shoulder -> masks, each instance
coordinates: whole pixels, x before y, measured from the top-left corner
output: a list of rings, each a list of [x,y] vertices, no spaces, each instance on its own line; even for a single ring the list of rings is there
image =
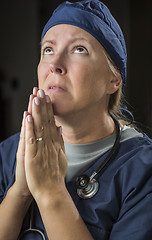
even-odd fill
[[[20,132],[17,133],[9,137],[0,143],[0,146],[3,145],[7,144],[13,142],[11,143],[18,141],[19,141],[20,133]]]
[[[119,150],[121,151],[121,154],[126,152],[128,153],[133,151],[133,152],[138,154],[139,152],[137,151],[145,151],[143,150],[149,148],[149,150],[152,150],[152,139],[149,138],[146,134],[142,133],[137,133],[137,135],[135,131],[135,133],[132,133],[129,135],[133,134],[132,135],[129,139],[128,135],[125,140],[125,137],[120,144]]]
[[[143,134],[142,136],[138,137],[134,137],[124,140],[119,144],[118,148],[115,153],[111,156],[111,159],[110,166],[106,169],[105,174],[108,173],[108,175],[110,174],[114,175],[118,173],[119,172],[125,172],[123,171],[130,172],[132,171],[137,172],[147,170],[147,168],[152,167],[152,141],[147,135]]]
[[[147,135],[143,134],[143,135],[144,136],[140,137],[131,138],[127,140],[120,143],[120,146],[117,153],[116,160],[117,169],[119,172],[119,170],[123,172],[123,174],[125,170],[128,174],[128,178],[127,181],[129,182],[130,177],[132,176],[132,180],[134,178],[137,183],[137,181],[136,176],[139,180],[140,174],[142,177],[142,173],[146,175],[148,170],[148,173],[150,168],[152,171],[152,141]]]
[[[151,226],[149,224],[152,220],[152,213],[151,215],[152,207],[152,145],[152,140],[144,134],[142,137],[133,138],[123,142],[120,147],[119,156],[117,167],[113,181],[115,189],[118,194],[117,198],[119,198],[121,208],[120,209],[117,221],[113,228],[110,239],[149,239],[152,234]]]
[[[0,203],[3,199],[7,191],[13,183],[15,179],[16,158],[16,154],[18,146],[19,138],[19,133],[16,134],[10,137],[4,141],[0,143]]]
[[[2,142],[0,144],[0,158],[2,159],[6,159],[6,161],[9,161],[10,157],[12,159],[14,155],[15,157],[18,146],[19,141],[20,133],[16,133],[18,134],[15,134],[8,138]]]
[[[120,193],[115,198],[119,198],[119,202],[124,206],[123,210],[125,211],[128,206],[128,210],[131,202],[132,206],[142,199],[150,193],[152,193],[152,140],[144,134],[142,137],[131,138],[125,141],[121,142],[118,149],[112,158],[110,165],[107,167],[101,176],[100,181],[103,182],[103,181],[107,182],[109,186],[112,186],[112,191],[116,193]]]
[[[121,143],[119,148],[118,155],[120,158],[124,158],[124,161],[125,159],[127,163],[131,165],[138,164],[138,169],[140,163],[146,164],[150,163],[148,164],[152,165],[152,160],[151,162],[152,156],[152,139],[151,139],[146,135],[144,133],[142,137],[137,137],[131,138]]]
[[[2,142],[0,144],[0,149],[11,147],[17,145],[19,141],[20,133],[17,133],[13,135],[8,138]]]
[[[143,137],[132,138],[132,139],[127,140],[120,144],[120,148],[118,152],[118,157],[117,168],[116,172],[115,179],[117,183],[119,182],[120,189],[123,205],[124,206],[129,208],[130,204],[134,205],[136,201],[137,202],[143,200],[146,196],[152,193],[152,141],[149,137],[144,134]]]

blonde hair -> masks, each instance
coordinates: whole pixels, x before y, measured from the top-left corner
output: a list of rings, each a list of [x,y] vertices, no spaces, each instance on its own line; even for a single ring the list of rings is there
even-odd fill
[[[122,92],[122,87],[120,87],[117,91],[112,94],[111,95],[109,100],[108,109],[109,114],[110,114],[114,115],[117,119],[121,121],[121,124],[127,124],[130,122],[128,118],[122,113],[122,108],[121,108],[125,101],[124,96]],[[110,69],[117,79],[118,79],[122,81],[122,78],[119,70],[112,59],[111,58],[109,54],[108,54],[104,48],[103,47],[103,51],[105,55],[108,65]]]

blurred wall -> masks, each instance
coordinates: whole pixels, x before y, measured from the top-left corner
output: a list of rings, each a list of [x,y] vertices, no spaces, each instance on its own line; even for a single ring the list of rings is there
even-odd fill
[[[0,95],[0,110],[1,108],[0,116],[1,120],[0,129],[0,138],[3,139],[16,132],[19,131],[23,112],[27,107],[28,97],[32,89],[32,86],[36,84],[36,67],[38,60],[38,54],[39,56],[38,47],[39,49],[38,42],[39,37],[38,34],[38,16],[39,6],[37,0],[24,0],[22,1],[18,0],[14,0],[9,2],[5,1],[1,2],[0,13]]]
[[[129,83],[129,100],[133,107],[133,112],[135,116],[136,121],[141,122],[141,128],[146,131],[146,133],[152,137],[152,0],[144,0],[143,2],[135,0],[136,1],[132,1],[130,15],[131,15],[130,30],[130,59],[129,66],[130,70]]]
[[[37,85],[37,78],[36,74],[39,57],[40,47],[39,49],[40,36],[43,26],[50,16],[54,8],[55,8],[63,1],[59,0],[54,1],[48,0],[15,0],[8,2],[4,1],[1,3],[0,16],[0,29],[1,33],[0,42],[0,141],[20,130],[23,111],[27,108],[28,97],[32,90],[33,86]],[[144,129],[151,137],[152,121],[152,100],[151,96],[152,92],[151,67],[151,55],[152,49],[151,45],[152,39],[152,14],[151,16],[152,3],[150,0],[146,0],[141,4],[135,0],[136,1],[126,0],[117,0],[113,1],[109,0],[102,0],[110,9],[122,28],[126,41],[128,53],[128,76],[126,88],[126,97],[130,104],[130,109],[132,110],[136,120],[142,124],[140,128]]]

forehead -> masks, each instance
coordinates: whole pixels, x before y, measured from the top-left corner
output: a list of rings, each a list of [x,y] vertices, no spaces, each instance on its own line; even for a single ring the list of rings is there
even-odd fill
[[[91,34],[84,30],[76,26],[67,24],[60,24],[55,26],[54,26],[47,31],[43,39],[42,38],[42,43],[47,40],[58,40],[58,39],[62,41],[66,39],[67,40],[69,40],[77,38],[81,38],[93,44],[97,44],[97,43],[101,45]]]

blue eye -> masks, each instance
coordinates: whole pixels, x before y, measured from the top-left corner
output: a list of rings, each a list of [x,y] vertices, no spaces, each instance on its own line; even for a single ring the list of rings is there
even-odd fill
[[[52,48],[50,47],[46,47],[43,51],[43,55],[52,55],[54,53]]]
[[[74,53],[87,54],[88,52],[86,48],[82,46],[77,46],[76,48],[75,46]]]

